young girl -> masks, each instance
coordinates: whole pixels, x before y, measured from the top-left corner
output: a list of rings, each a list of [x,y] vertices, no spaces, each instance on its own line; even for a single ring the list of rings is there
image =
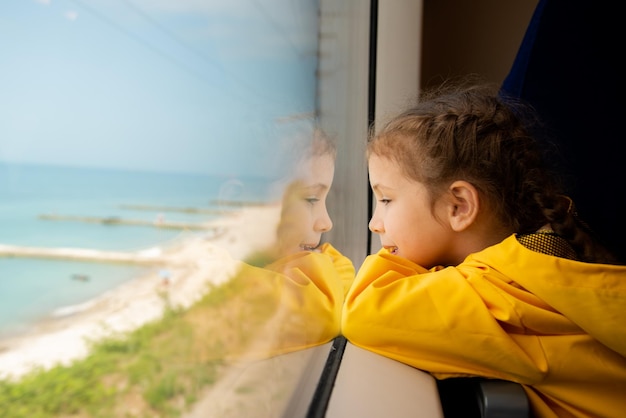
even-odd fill
[[[476,376],[509,380],[524,385],[535,417],[618,417],[626,410],[626,267],[611,264],[615,259],[593,241],[591,233],[577,217],[572,201],[561,194],[553,174],[546,169],[537,141],[529,136],[518,108],[488,87],[477,86],[439,93],[392,120],[368,142],[369,179],[378,204],[368,227],[380,236],[382,249],[364,261],[343,306],[342,333],[354,344],[432,373],[438,379],[462,376]]]

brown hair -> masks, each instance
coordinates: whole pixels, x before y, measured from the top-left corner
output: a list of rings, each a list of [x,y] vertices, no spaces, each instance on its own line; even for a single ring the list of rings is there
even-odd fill
[[[476,187],[482,199],[502,226],[521,234],[532,233],[547,223],[574,248],[581,260],[591,262],[615,262],[614,258],[592,238],[591,233],[577,218],[569,198],[564,197],[558,176],[546,163],[544,150],[539,141],[529,134],[530,124],[539,122],[531,108],[516,100],[502,96],[494,85],[477,85],[449,84],[422,95],[417,105],[391,120],[376,134],[372,131],[368,142],[367,155],[375,154],[397,162],[406,176],[423,184],[429,192],[433,204],[454,180],[466,180]]]

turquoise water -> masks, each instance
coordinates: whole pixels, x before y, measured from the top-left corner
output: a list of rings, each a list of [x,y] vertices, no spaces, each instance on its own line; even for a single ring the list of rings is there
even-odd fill
[[[202,222],[213,219],[217,215],[150,210],[129,210],[124,205],[134,205],[231,210],[229,206],[220,206],[215,200],[265,201],[270,197],[270,182],[257,179],[239,179],[190,174],[154,173],[0,163],[0,243],[25,246],[85,248],[120,251],[132,251],[165,246],[182,235],[182,231],[144,226],[110,225],[72,221],[54,221],[41,219],[40,215],[50,214],[86,217],[112,217],[153,222],[159,214],[169,221],[188,222]],[[0,337],[28,330],[34,322],[47,316],[58,309],[83,303],[145,272],[145,267],[103,263],[0,257]],[[87,281],[72,279],[76,274],[89,276]]]

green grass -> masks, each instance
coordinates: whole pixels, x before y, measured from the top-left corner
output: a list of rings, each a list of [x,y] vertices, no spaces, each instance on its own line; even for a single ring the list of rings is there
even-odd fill
[[[93,344],[90,355],[67,366],[57,366],[48,370],[35,370],[17,381],[0,381],[0,411],[3,418],[92,417],[179,417],[198,397],[201,391],[215,383],[227,354],[245,342],[246,329],[237,328],[235,332],[241,334],[226,340],[222,331],[235,327],[226,320],[221,324],[220,318],[227,319],[229,307],[241,292],[240,284],[234,280],[212,289],[200,302],[187,310],[168,308],[161,320],[147,324],[128,334],[108,338]]]

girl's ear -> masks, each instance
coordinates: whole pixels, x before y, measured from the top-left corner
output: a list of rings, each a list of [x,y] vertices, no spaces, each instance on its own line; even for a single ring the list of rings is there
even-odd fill
[[[448,208],[448,212],[449,224],[454,231],[459,232],[465,230],[474,223],[477,217],[480,206],[479,195],[477,189],[470,183],[466,181],[455,181],[449,186],[449,190],[451,198]]]

